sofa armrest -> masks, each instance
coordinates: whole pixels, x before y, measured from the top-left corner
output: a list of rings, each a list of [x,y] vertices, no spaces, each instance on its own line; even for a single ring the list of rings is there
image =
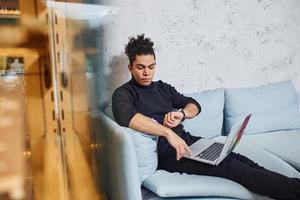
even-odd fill
[[[95,112],[91,113],[93,130],[96,130],[96,134],[97,140],[103,144],[103,147],[97,156],[100,163],[103,167],[101,174],[102,184],[104,187],[105,192],[106,192],[110,199],[119,200],[137,200],[142,199],[138,170],[136,152],[135,152],[133,140],[130,134],[127,133],[124,128],[123,128],[100,111]]]

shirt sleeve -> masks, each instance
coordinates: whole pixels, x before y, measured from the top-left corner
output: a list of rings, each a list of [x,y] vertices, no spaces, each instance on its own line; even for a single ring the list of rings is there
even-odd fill
[[[123,88],[119,88],[113,93],[112,98],[112,109],[115,120],[119,125],[128,127],[130,122],[130,121],[137,112],[134,105],[134,101],[133,96],[130,91]]]
[[[196,100],[191,97],[188,97],[178,92],[173,86],[169,85],[169,90],[171,97],[171,98],[173,102],[173,107],[177,109],[184,108],[187,104],[191,103],[198,107],[198,111],[197,116],[201,111],[201,106]]]

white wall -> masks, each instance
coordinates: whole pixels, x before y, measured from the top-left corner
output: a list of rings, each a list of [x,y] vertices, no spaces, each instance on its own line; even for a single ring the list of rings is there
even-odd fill
[[[129,37],[143,32],[147,37],[151,37],[155,44],[158,67],[155,79],[161,79],[174,85],[179,91],[187,93],[222,87],[242,87],[255,86],[288,79],[291,79],[300,93],[300,0],[182,0],[109,0],[102,2],[119,8],[119,12],[104,29],[104,52],[103,67],[101,71],[107,79],[106,83],[100,83],[105,85],[109,96],[115,88],[128,80],[129,75],[127,71],[127,59],[124,54],[124,46],[127,42]]]

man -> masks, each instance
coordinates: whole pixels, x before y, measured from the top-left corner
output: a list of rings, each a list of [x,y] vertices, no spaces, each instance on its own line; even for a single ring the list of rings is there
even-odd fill
[[[183,157],[184,153],[192,154],[189,145],[202,138],[196,137],[185,131],[180,123],[182,120],[193,118],[201,112],[201,107],[198,102],[177,92],[175,88],[161,81],[152,81],[154,76],[156,65],[153,44],[150,38],[145,38],[143,33],[135,38],[131,38],[126,47],[125,52],[129,59],[129,63],[128,68],[132,75],[132,79],[117,89],[114,93],[112,99],[114,117],[119,125],[128,127],[138,131],[159,136],[158,149],[158,168],[168,171],[192,174],[216,176],[226,178],[239,183],[253,192],[271,197],[277,199],[300,199],[300,179],[289,178],[277,173],[268,170],[255,163],[246,157],[239,154],[232,153],[221,162],[218,166],[214,166],[188,159]]]

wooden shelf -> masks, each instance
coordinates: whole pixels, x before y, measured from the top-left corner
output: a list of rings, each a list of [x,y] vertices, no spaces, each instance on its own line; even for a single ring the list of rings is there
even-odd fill
[[[19,1],[17,0],[9,0],[11,1],[5,0],[1,0],[0,5],[0,18],[4,18],[8,19],[10,18],[14,19],[16,18],[20,18],[21,12],[19,9]]]
[[[19,19],[20,18],[20,14],[4,14],[0,13],[0,18],[3,19]]]

